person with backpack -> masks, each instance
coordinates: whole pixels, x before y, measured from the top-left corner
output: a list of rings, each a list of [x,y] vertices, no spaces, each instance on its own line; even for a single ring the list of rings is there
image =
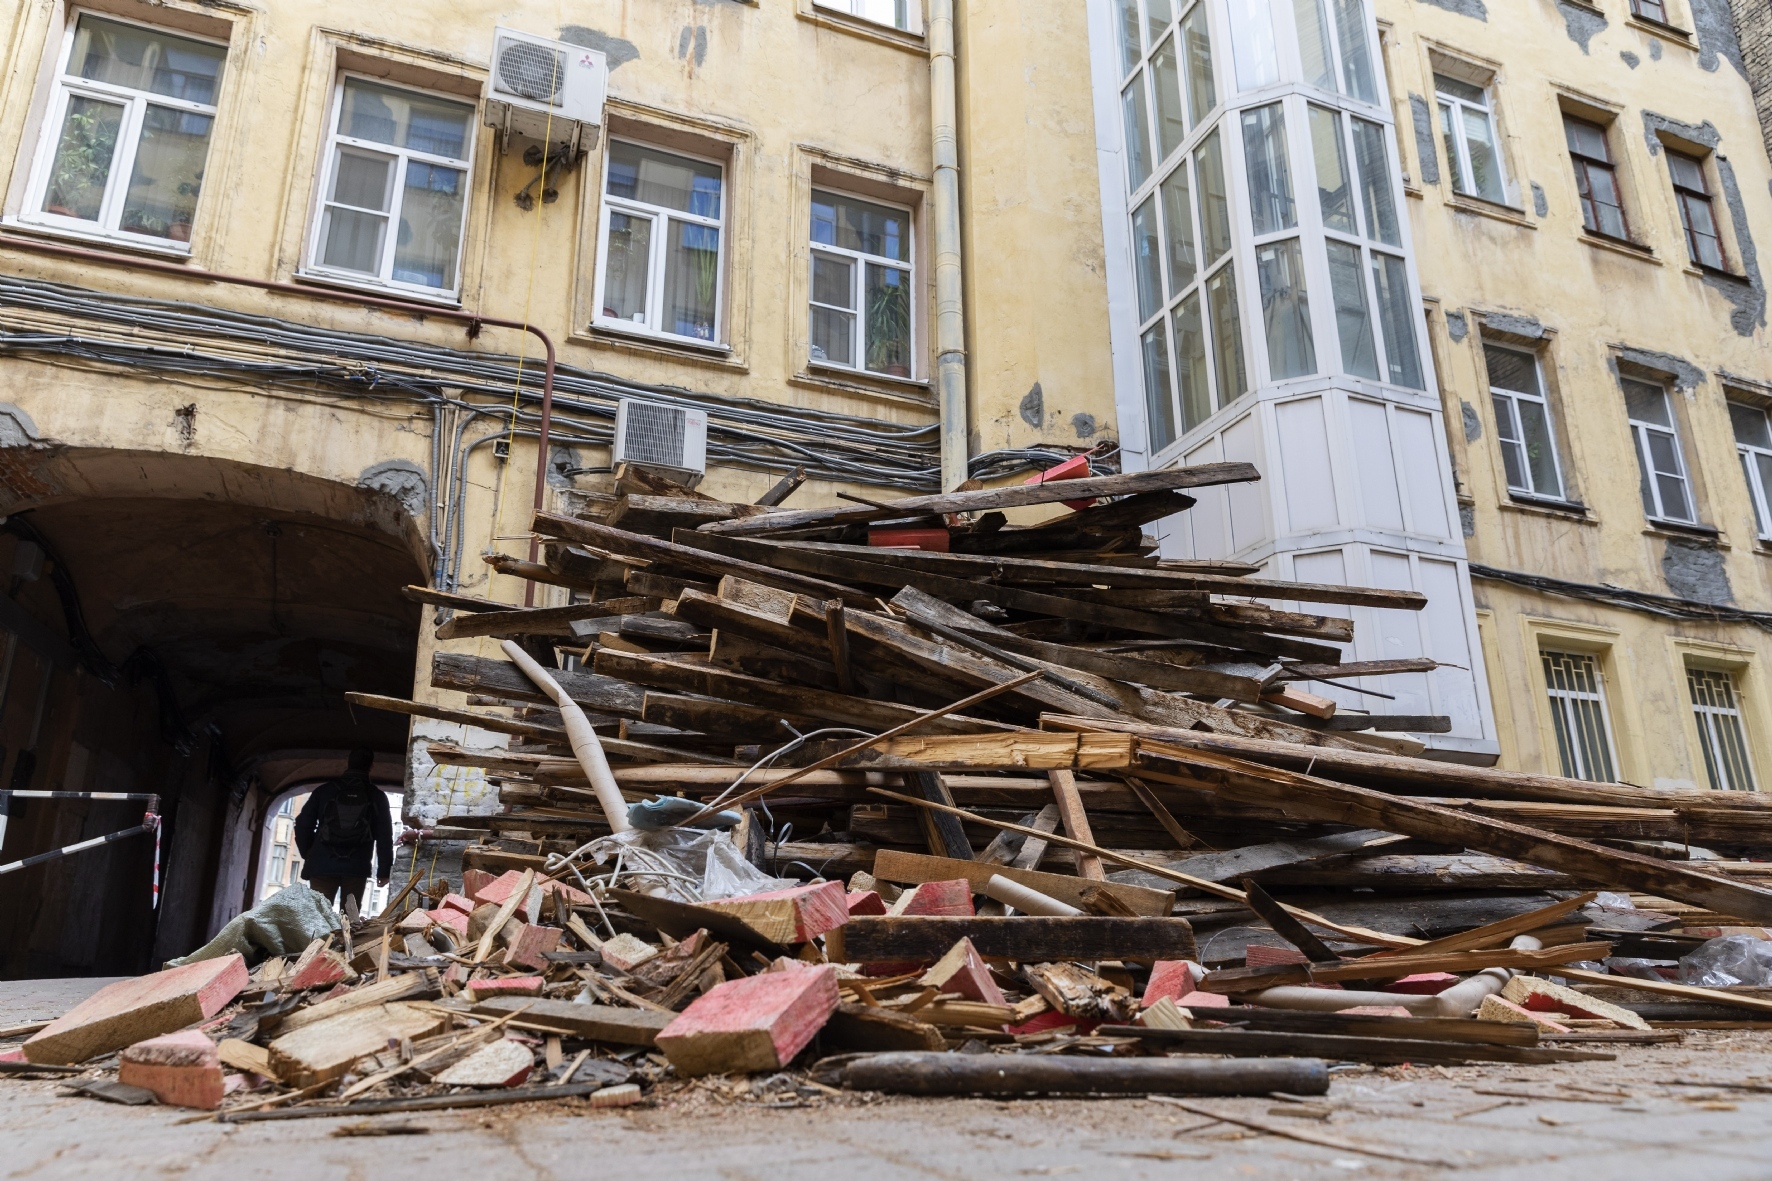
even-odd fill
[[[304,874],[311,887],[342,909],[346,898],[355,897],[361,908],[372,865],[379,885],[388,886],[392,872],[392,825],[387,795],[370,780],[369,772],[375,757],[373,750],[360,748],[350,752],[346,773],[315,788],[295,820],[296,845],[304,860]]]

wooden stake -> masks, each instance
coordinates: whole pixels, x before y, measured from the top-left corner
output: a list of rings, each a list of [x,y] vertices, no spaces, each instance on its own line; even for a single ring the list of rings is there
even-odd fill
[[[1076,786],[1074,773],[1068,770],[1050,770],[1048,776],[1063,828],[1066,834],[1078,843],[1094,844],[1092,829]],[[1100,857],[1086,854],[1077,858],[1078,875],[1097,881],[1106,881],[1106,875]]]

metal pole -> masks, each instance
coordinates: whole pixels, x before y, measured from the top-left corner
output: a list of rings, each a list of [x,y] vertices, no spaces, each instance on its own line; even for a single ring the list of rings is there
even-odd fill
[[[941,421],[941,480],[944,491],[951,491],[968,478],[969,442],[969,411],[965,341],[963,266],[961,249],[954,15],[954,0],[929,0],[928,36],[930,61],[932,139],[934,170],[932,210],[935,268],[936,375]]]

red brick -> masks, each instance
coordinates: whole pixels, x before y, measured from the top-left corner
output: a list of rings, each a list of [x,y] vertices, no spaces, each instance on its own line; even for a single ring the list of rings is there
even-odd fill
[[[456,910],[465,915],[471,913],[476,904],[468,898],[456,893],[450,893],[445,896],[438,905],[439,909],[451,909]]]
[[[481,888],[477,894],[471,895],[475,903],[501,905],[508,900],[524,876],[521,871],[511,870]],[[583,892],[559,882],[540,882],[544,893],[555,893],[563,897],[572,904],[588,906],[592,905],[592,900]]]
[[[1180,1007],[1190,1009],[1231,1007],[1230,997],[1224,995],[1198,991],[1190,991],[1179,998],[1176,1002]]]
[[[1142,1005],[1147,1008],[1155,1004],[1157,1000],[1166,997],[1178,1003],[1180,997],[1193,991],[1199,979],[1187,961],[1156,961],[1153,965],[1142,999]]]
[[[467,940],[469,921],[469,916],[465,913],[450,907],[438,907],[440,908],[423,912],[430,920],[439,925],[446,926],[457,932],[463,941]]]
[[[563,933],[559,928],[539,925],[521,925],[506,952],[506,963],[541,970],[546,962],[543,958],[543,954],[557,949]]]
[[[35,1063],[70,1064],[123,1048],[140,1040],[171,1032],[216,1015],[247,985],[249,974],[241,955],[233,954],[115,983],[99,990],[27,1041],[23,1047],[26,1058]]]
[[[838,991],[835,969],[827,964],[814,967],[797,967],[724,982],[699,998],[657,1035],[657,1044],[680,1073],[688,1075],[776,1070],[786,1066],[822,1028],[837,1007]]]
[[[153,1092],[162,1104],[208,1110],[219,1106],[226,1091],[217,1047],[199,1031],[183,1031],[138,1042],[122,1050],[118,1081],[127,1085],[143,1087]]]
[[[479,892],[487,885],[496,880],[498,876],[487,871],[471,868],[463,869],[462,881],[463,885],[461,894],[475,904],[480,902]]]
[[[764,937],[781,944],[803,943],[843,925],[848,919],[847,894],[841,882],[829,881],[820,883],[703,903],[707,907],[739,918]]]
[[[469,981],[466,988],[474,1002],[495,996],[540,996],[545,983],[541,976],[521,976],[517,977],[491,978]]]

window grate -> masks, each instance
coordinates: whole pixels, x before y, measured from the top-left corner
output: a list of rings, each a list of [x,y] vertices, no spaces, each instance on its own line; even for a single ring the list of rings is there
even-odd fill
[[[1687,667],[1688,682],[1709,784],[1713,790],[1752,791],[1755,785],[1733,674],[1724,671]]]
[[[1563,776],[1605,783],[1616,780],[1615,761],[1601,674],[1594,655],[1543,650],[1541,654]]]

